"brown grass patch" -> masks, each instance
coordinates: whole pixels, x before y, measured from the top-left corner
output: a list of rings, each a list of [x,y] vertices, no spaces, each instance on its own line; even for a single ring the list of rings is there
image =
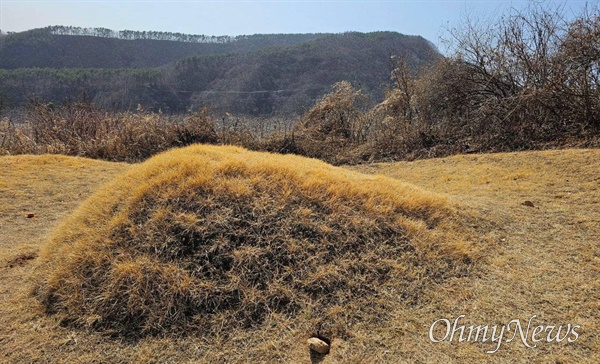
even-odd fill
[[[42,249],[37,294],[49,313],[57,313],[63,322],[121,335],[137,336],[170,332],[178,334],[228,335],[237,330],[256,328],[278,316],[309,322],[313,330],[330,336],[351,337],[354,323],[384,319],[391,291],[408,303],[419,301],[423,287],[467,274],[477,253],[464,229],[460,227],[457,209],[443,197],[388,178],[367,176],[301,157],[252,152],[236,147],[214,147],[198,145],[164,153],[130,169],[123,175],[104,187],[88,200],[55,231],[49,244]]]
[[[563,362],[596,363],[596,354],[600,349],[600,313],[599,309],[600,274],[600,150],[596,149],[566,150],[470,155],[410,162],[387,163],[352,167],[363,172],[378,173],[401,179],[432,191],[445,193],[450,199],[475,209],[495,223],[492,235],[498,243],[500,249],[485,252],[486,262],[485,268],[476,279],[453,280],[429,292],[430,302],[422,310],[405,312],[412,317],[420,316],[416,321],[430,324],[440,317],[456,317],[463,313],[472,324],[504,323],[516,318],[526,321],[533,315],[537,315],[536,324],[556,325],[577,324],[583,326],[580,338],[574,343],[540,343],[536,349],[528,349],[518,341],[506,345],[494,355],[484,354],[488,347],[466,343],[454,343],[445,345],[423,344],[424,337],[415,336],[407,342],[428,348],[429,355],[414,352],[415,357],[424,358],[426,362]],[[523,205],[526,200],[532,202],[536,208]]]

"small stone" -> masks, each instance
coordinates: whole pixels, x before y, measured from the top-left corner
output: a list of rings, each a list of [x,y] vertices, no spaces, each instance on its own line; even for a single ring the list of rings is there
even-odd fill
[[[324,341],[318,338],[314,337],[313,337],[307,340],[310,349],[320,354],[328,354],[330,350],[330,346]]]

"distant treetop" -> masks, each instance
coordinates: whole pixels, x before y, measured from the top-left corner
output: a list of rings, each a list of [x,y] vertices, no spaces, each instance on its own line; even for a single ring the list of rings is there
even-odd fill
[[[141,31],[125,30],[117,31],[105,28],[89,28],[69,26],[50,26],[42,29],[54,35],[96,36],[97,37],[112,38],[130,40],[161,40],[194,43],[228,43],[238,40],[238,37],[228,36],[214,36],[199,34],[190,34],[155,31]]]

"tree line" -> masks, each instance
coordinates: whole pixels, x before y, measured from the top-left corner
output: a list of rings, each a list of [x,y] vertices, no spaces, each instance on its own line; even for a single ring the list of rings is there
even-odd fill
[[[195,43],[228,43],[240,39],[237,37],[223,35],[221,36],[216,36],[200,34],[188,34],[176,32],[148,31],[143,31],[125,30],[117,31],[105,28],[65,26],[50,26],[41,29],[55,35],[88,36],[122,39],[127,40],[158,40],[182,42]]]

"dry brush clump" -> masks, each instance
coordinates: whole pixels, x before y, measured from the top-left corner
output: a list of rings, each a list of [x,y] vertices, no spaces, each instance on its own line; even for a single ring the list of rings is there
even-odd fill
[[[37,154],[60,154],[116,161],[138,162],[158,153],[172,148],[186,146],[194,143],[236,145],[255,150],[265,150],[286,153],[295,152],[291,130],[291,123],[281,118],[259,118],[239,117],[228,114],[220,120],[207,108],[202,108],[198,111],[190,111],[184,114],[167,115],[160,112],[147,112],[140,107],[134,112],[106,112],[85,101],[68,101],[58,105],[36,101],[31,101],[21,121],[15,122],[9,117],[0,117],[0,155]]]
[[[296,124],[294,139],[296,150],[299,154],[324,160],[336,164],[351,162],[356,160],[355,154],[365,142],[370,132],[370,121],[367,117],[367,98],[361,91],[354,88],[350,82],[343,81],[333,85],[332,91],[321,98],[302,117]]]
[[[32,101],[26,110],[24,123],[17,124],[4,117],[0,123],[0,154],[43,154],[47,153],[79,156],[116,161],[140,161],[167,149],[198,143],[218,143],[221,136],[217,132],[214,117],[206,109],[180,116],[172,117],[158,113],[149,113],[140,108],[135,112],[111,113],[104,112],[88,103],[79,101],[65,103],[60,105]]]
[[[423,118],[422,98],[424,91],[431,91],[429,87],[423,88],[422,80],[430,78],[430,70],[426,68],[416,72],[411,70],[406,60],[402,57],[395,57],[395,67],[390,74],[393,81],[393,87],[387,90],[385,99],[368,112],[367,117],[372,120],[372,131],[367,139],[373,160],[392,160],[402,158],[410,158],[412,153],[422,150],[428,150],[446,139],[447,122],[430,123]]]
[[[429,89],[437,88],[438,98],[429,100],[437,110],[429,115],[432,120],[452,117],[463,135],[475,138],[487,149],[498,150],[514,150],[534,148],[542,143],[563,139],[570,136],[597,136],[599,131],[600,83],[600,37],[600,10],[582,11],[569,21],[565,15],[564,7],[544,4],[533,4],[521,11],[511,11],[492,23],[464,22],[464,28],[452,30],[450,34],[455,44],[455,52],[443,67],[447,75],[434,74]],[[448,113],[434,104],[452,99]]]
[[[351,335],[353,323],[385,320],[385,309],[391,300],[404,300],[408,304],[418,302],[422,291],[436,282],[467,274],[478,255],[471,237],[461,221],[469,217],[459,214],[455,206],[443,197],[382,176],[368,176],[302,157],[253,152],[241,148],[195,145],[161,154],[130,169],[86,201],[58,227],[41,253],[36,273],[37,280],[35,294],[50,313],[57,314],[63,323],[121,335],[174,334],[226,335],[236,330],[259,328],[266,318],[281,317],[295,324],[308,322],[311,328],[332,335]]]
[[[600,13],[597,8],[577,14],[572,20],[568,20],[561,6],[532,4],[521,11],[513,10],[491,22],[478,22],[467,18],[460,28],[452,29],[449,34],[455,44],[448,57],[417,72],[411,72],[404,57],[396,58],[397,64],[391,75],[393,86],[388,90],[385,100],[366,114],[370,127],[366,140],[366,148],[376,160],[440,156],[466,152],[523,150],[570,143],[578,139],[582,145],[596,146],[600,132]]]

